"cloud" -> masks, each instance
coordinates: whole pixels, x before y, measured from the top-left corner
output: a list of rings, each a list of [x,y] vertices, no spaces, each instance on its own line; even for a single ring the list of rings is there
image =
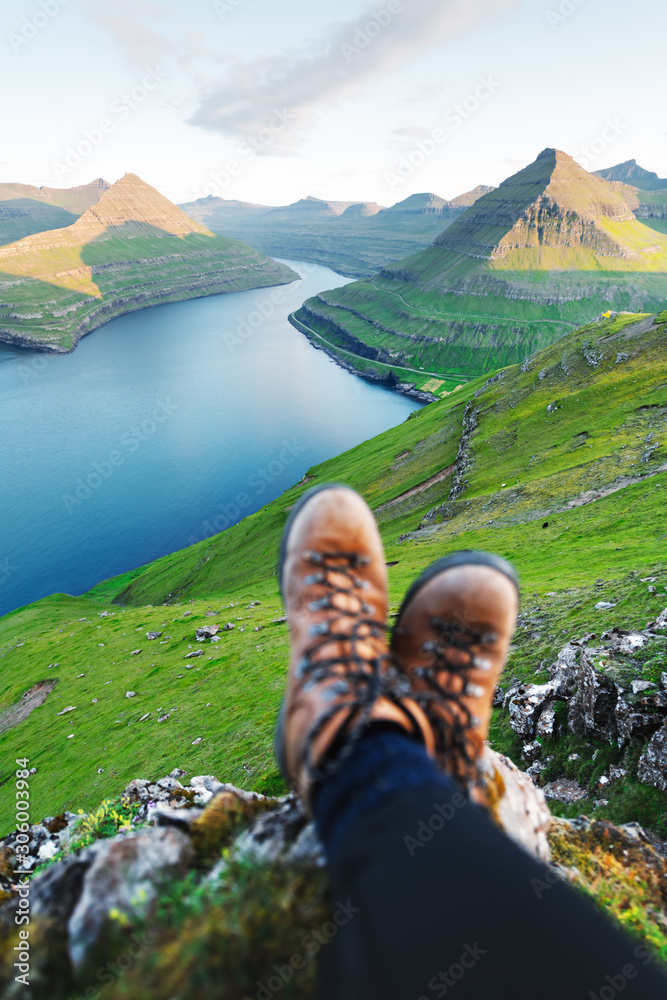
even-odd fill
[[[253,137],[272,128],[273,149],[265,143],[265,151],[274,151],[279,144],[295,145],[325,107],[353,98],[367,86],[396,71],[429,48],[445,44],[458,35],[472,29],[484,18],[503,13],[517,5],[518,0],[386,0],[380,5],[374,5],[358,18],[332,26],[308,46],[290,54],[235,63],[231,68],[225,81],[209,88],[189,123],[226,136]]]

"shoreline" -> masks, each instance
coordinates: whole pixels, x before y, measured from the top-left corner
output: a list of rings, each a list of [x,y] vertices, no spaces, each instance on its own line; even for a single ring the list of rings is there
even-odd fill
[[[100,305],[90,311],[71,332],[72,344],[69,348],[54,341],[44,340],[30,334],[0,328],[0,343],[26,350],[32,350],[51,355],[65,355],[73,353],[81,340],[87,335],[101,328],[107,323],[124,315],[159,306],[206,297],[287,285],[302,279],[299,275],[291,269],[295,277],[286,280],[261,282],[246,288],[232,288],[214,287],[206,289],[192,285],[179,289],[172,289],[173,295],[167,292],[156,301],[149,301],[156,294],[149,292],[126,298],[118,298],[100,301]]]
[[[357,369],[353,364],[339,357],[331,347],[308,327],[296,318],[295,312],[288,314],[288,322],[296,329],[305,336],[314,348],[322,351],[346,371],[374,384],[378,385],[390,391],[394,391],[423,404],[427,404],[440,401],[441,397],[431,393],[418,389],[414,383],[399,382],[390,372],[384,377],[374,373]]]

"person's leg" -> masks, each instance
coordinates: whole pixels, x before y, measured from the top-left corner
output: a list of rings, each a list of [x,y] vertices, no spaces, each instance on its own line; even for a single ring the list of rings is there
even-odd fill
[[[666,1000],[667,984],[643,946],[632,943],[588,902],[505,836],[489,819],[484,809],[470,802],[452,779],[439,773],[423,749],[400,734],[370,730],[337,772],[319,785],[313,798],[316,821],[329,858],[334,905],[342,927],[321,957],[319,1000],[427,1000],[451,996],[458,1000],[611,1000]]]
[[[568,887],[553,883],[547,870],[507,839],[434,763],[436,751],[441,765],[461,782],[470,778],[484,740],[492,690],[508,646],[516,613],[516,587],[511,574],[482,562],[462,577],[462,564],[441,566],[410,590],[400,616],[402,673],[389,655],[385,639],[387,602],[384,554],[372,515],[360,497],[348,489],[325,487],[305,495],[292,513],[281,544],[279,578],[290,627],[292,650],[286,694],[276,734],[276,752],[283,773],[315,816],[328,853],[341,928],[325,961],[329,998],[417,1000],[424,997],[492,998],[611,1000],[622,987],[623,997],[650,1000],[667,995],[656,970]]]

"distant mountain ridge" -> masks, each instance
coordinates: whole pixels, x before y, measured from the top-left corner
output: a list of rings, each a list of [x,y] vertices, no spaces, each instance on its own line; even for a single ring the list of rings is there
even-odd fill
[[[390,207],[383,207],[374,202],[345,202],[308,197],[286,206],[272,207],[210,197],[180,205],[186,212],[215,231],[240,238],[267,253],[288,258],[298,258],[325,264],[346,275],[369,276],[380,272],[383,267],[430,245],[434,238],[480,197],[494,189],[481,185],[449,201],[431,192],[414,194]]]
[[[636,219],[636,189],[592,175],[561,150],[543,149],[536,160],[485,194],[436,237],[430,247],[402,261],[387,265],[377,277],[323,293],[307,301],[294,317],[296,326],[335,356],[340,351],[343,362],[367,371],[394,370],[400,380],[416,379],[417,388],[431,387],[431,377],[418,372],[469,376],[514,363],[559,339],[566,331],[607,311],[659,311],[667,300],[667,236]]]
[[[0,245],[13,242],[29,235],[47,230],[66,227],[72,223],[91,206],[97,202],[110,185],[100,177],[88,184],[68,189],[41,187],[18,183],[0,183]]]
[[[0,248],[0,341],[59,352],[74,349],[79,338],[119,314],[153,305],[207,295],[287,283],[298,278],[295,272],[238,241],[215,235],[134,174],[126,174],[70,225],[30,235]]]
[[[608,181],[617,181],[631,185],[645,191],[667,190],[667,178],[659,178],[657,173],[647,170],[638,165],[636,159],[631,159],[622,163],[595,172],[596,175]]]

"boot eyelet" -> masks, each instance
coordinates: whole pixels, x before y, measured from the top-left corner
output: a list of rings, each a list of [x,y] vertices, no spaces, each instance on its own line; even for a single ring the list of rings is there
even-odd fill
[[[492,667],[492,663],[488,658],[475,656],[473,660],[473,664],[474,668],[483,672],[487,672],[491,671]]]

